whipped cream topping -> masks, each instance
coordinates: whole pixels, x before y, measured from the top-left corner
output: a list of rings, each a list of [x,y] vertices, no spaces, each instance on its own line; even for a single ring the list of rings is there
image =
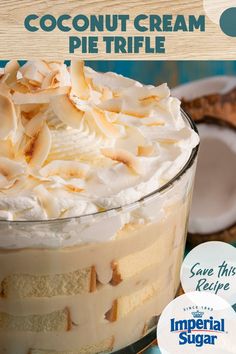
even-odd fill
[[[0,113],[1,117],[0,140],[0,220],[43,220],[85,215],[130,203],[135,201],[158,188],[170,180],[181,170],[188,160],[193,149],[199,142],[198,136],[182,118],[180,110],[180,100],[170,96],[170,91],[166,84],[158,86],[144,86],[138,82],[113,73],[99,73],[87,67],[81,61],[74,61],[68,69],[62,62],[48,62],[37,60],[28,62],[22,67],[14,60],[7,64],[0,78]]]

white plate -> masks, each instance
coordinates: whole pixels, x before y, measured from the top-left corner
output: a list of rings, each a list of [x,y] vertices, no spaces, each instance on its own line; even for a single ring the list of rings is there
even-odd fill
[[[236,76],[214,76],[207,78],[203,79],[194,81],[184,84],[178,86],[172,89],[171,92],[172,96],[174,96],[180,99],[184,98],[187,100],[191,100],[205,95],[217,93],[224,94],[233,89],[236,85]]]

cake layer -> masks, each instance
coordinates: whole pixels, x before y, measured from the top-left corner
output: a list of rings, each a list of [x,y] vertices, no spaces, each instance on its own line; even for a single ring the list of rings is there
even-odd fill
[[[8,275],[1,283],[1,293],[3,297],[8,298],[44,297],[47,297],[69,295],[74,295],[94,291],[96,287],[96,273],[94,267],[89,267],[84,269],[64,274],[39,275],[19,274]]]
[[[161,263],[162,260],[169,256],[173,247],[172,244],[174,241],[174,233],[175,231],[173,226],[173,231],[169,230],[168,234],[158,237],[158,230],[156,231],[157,237],[157,241],[152,244],[148,247],[138,252],[129,255],[118,260],[112,262],[113,275],[111,280],[112,285],[117,285],[123,280],[127,279],[137,274],[147,267],[159,262]],[[162,252],[159,251],[162,250]]]
[[[95,331],[91,329],[91,324],[93,313],[87,313],[87,316],[91,317],[90,322],[76,327],[69,331],[65,332],[60,332],[56,331],[50,332],[37,332],[33,333],[29,331],[0,330],[0,351],[5,348],[7,354],[29,354],[29,348],[35,348],[44,350],[46,354],[49,349],[56,352],[64,351],[68,352],[72,351],[76,348],[80,349],[92,344],[96,344],[101,339],[114,337],[114,345],[113,350],[117,350],[123,348],[129,344],[134,342],[142,336],[144,332],[144,326],[151,319],[154,314],[159,315],[165,306],[170,302],[174,295],[172,281],[151,298],[140,306],[130,312],[128,316],[120,318],[119,321],[112,322],[104,321],[101,317],[100,323],[95,326],[94,321],[92,326],[97,329]]]
[[[114,301],[123,296],[128,296],[137,291],[141,290],[143,287],[153,283],[159,280],[161,290],[164,289],[173,281],[172,274],[172,262],[169,258],[165,264],[161,264],[157,263],[145,269],[131,278],[125,280],[115,287],[110,284],[101,287],[99,286],[96,292],[79,294],[74,296],[62,296],[45,298],[28,298],[16,299],[12,298],[8,299],[4,298],[0,298],[0,313],[3,312],[16,316],[25,316],[33,314],[37,314],[44,315],[69,307],[72,322],[76,325],[80,325],[88,322],[88,313],[89,313],[94,322],[100,322],[101,318],[103,319],[106,312],[111,308]],[[165,267],[165,271],[163,273],[163,267]],[[100,305],[95,305],[95,303]]]
[[[31,349],[29,353],[30,354],[91,354],[106,353],[111,351],[113,347],[114,342],[114,338],[112,337],[111,337],[97,344],[85,346],[79,350],[65,351],[43,350],[37,349]]]
[[[69,331],[71,327],[71,322],[69,310],[66,308],[62,310],[50,313],[51,314],[43,315],[17,316],[10,315],[5,313],[0,313],[0,329],[3,330],[21,331],[21,332],[25,331],[38,332],[49,332],[54,331],[62,332]]]
[[[132,255],[135,254],[135,257],[139,257],[145,249],[151,248],[154,243],[159,241],[160,245],[156,257],[162,257],[162,254],[166,252],[168,245],[172,245],[175,237],[174,228],[184,212],[182,203],[178,202],[172,206],[171,210],[168,210],[164,221],[158,220],[152,223],[126,225],[119,233],[113,242],[107,242],[104,248],[104,243],[89,243],[85,246],[78,246],[55,250],[48,249],[42,250],[32,249],[10,250],[0,250],[0,282],[10,275],[15,275],[29,274],[37,276],[40,275],[49,275],[65,274],[90,267],[94,264],[96,268],[98,279],[104,278],[104,269],[108,267],[113,263],[114,267],[118,261],[118,270],[123,273],[123,277],[125,277],[125,272],[129,272],[131,276],[134,272],[130,269],[125,270],[125,266],[132,261]],[[142,259],[141,255],[139,262],[141,268],[145,266],[144,260],[149,262],[149,256]],[[132,269],[138,267],[137,262],[134,268],[133,264],[129,264]],[[121,262],[125,262],[123,268]],[[185,230],[182,230],[183,235]]]
[[[127,316],[130,312],[141,306],[147,301],[153,297],[161,287],[160,285],[160,281],[159,280],[147,286],[146,286],[139,290],[131,294],[132,295],[123,296],[115,300],[111,309],[107,312],[106,317],[106,319],[112,322],[116,321],[123,317]]]

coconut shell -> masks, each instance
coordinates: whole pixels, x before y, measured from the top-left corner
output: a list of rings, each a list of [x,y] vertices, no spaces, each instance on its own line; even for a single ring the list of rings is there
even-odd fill
[[[236,88],[234,88],[225,94],[211,94],[200,97],[188,101],[182,98],[182,107],[198,125],[202,123],[218,125],[236,130]],[[187,243],[190,247],[194,247],[204,242],[211,241],[221,241],[225,242],[232,243],[236,242],[236,224],[224,230],[219,231],[215,233],[209,234],[188,233]]]
[[[194,247],[204,242],[211,241],[221,241],[225,242],[232,243],[236,242],[236,224],[234,224],[234,225],[225,230],[220,231],[216,233],[208,234],[198,234],[188,233],[187,243],[190,247]]]
[[[189,101],[182,98],[182,108],[190,115],[193,120],[197,121],[202,120],[206,117],[210,117],[228,122],[235,126],[236,126],[236,88],[235,88],[225,94],[211,94],[194,99]]]

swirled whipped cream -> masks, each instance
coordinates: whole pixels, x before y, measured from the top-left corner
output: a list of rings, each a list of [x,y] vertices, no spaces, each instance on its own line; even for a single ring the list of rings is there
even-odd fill
[[[193,149],[198,143],[198,136],[182,118],[180,110],[180,101],[170,96],[170,91],[166,84],[158,86],[144,86],[138,82],[113,73],[98,73],[87,67],[81,61],[73,61],[69,68],[60,61],[29,61],[22,67],[15,61],[9,61],[0,77],[0,113],[1,117],[0,136],[0,218],[7,220],[42,220],[84,215],[119,206],[135,201],[158,188],[170,180],[181,170],[188,160]]]

